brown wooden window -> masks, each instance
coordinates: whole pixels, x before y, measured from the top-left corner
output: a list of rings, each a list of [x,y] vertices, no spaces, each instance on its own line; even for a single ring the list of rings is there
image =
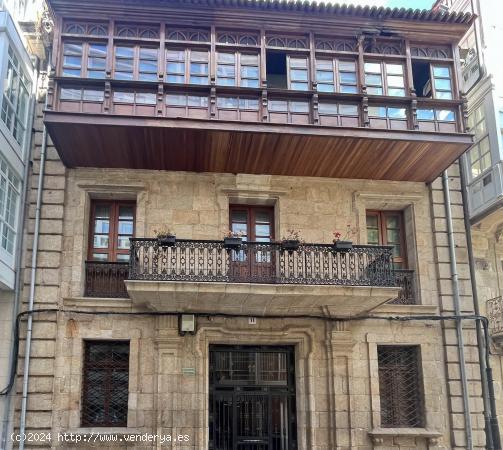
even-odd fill
[[[366,61],[364,65],[365,79],[365,83],[367,87],[367,93],[373,95],[406,96],[405,87],[404,68],[403,64],[378,61]]]
[[[106,43],[64,42],[63,47],[62,76],[75,77],[85,77],[98,79],[105,78],[107,47]]]
[[[115,341],[84,341],[83,385],[82,394],[82,409],[81,422],[83,426],[127,426],[129,365],[129,342]]]
[[[420,372],[420,357],[419,346],[378,346],[378,362],[379,384],[381,415],[381,424],[382,428],[399,427],[424,427],[423,394]]]
[[[252,87],[259,88],[259,59],[258,54],[254,54],[235,52],[217,52],[217,60],[216,81],[217,85],[233,86]]]
[[[400,211],[367,211],[366,215],[367,237],[367,243],[371,245],[391,245],[393,248],[393,261],[395,269],[406,269],[407,265],[403,213]]]
[[[309,85],[308,66],[308,57],[288,56],[288,83],[289,89],[296,90],[300,90],[305,91],[309,89]]]
[[[340,60],[337,58],[316,58],[316,71],[317,91],[322,92],[358,93],[356,69],[356,62],[353,60]]]
[[[93,201],[91,211],[91,228],[89,250],[89,259],[94,261],[125,262],[129,261],[129,250],[130,246],[129,239],[134,236],[135,206],[133,202],[121,201],[114,202],[98,201]]]
[[[115,48],[115,57],[114,78],[121,80],[158,81],[158,49],[154,47],[117,45]]]
[[[187,49],[166,49],[166,82],[173,83],[205,85],[209,84],[209,53],[207,50]]]
[[[445,65],[435,65],[437,64],[431,66],[432,79],[434,80],[433,84],[434,98],[439,99],[452,99],[453,97],[452,90],[451,71],[449,66]]]
[[[274,209],[271,207],[240,205],[230,205],[230,229],[234,232],[241,232],[244,241],[263,242],[271,242],[274,238]]]

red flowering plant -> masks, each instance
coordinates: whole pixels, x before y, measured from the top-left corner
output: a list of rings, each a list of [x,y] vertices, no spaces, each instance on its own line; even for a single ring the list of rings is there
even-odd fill
[[[356,235],[357,229],[351,227],[351,224],[347,224],[344,236],[343,235],[341,231],[335,230],[333,233],[334,238],[333,241],[335,244],[336,242],[351,241],[352,236]]]

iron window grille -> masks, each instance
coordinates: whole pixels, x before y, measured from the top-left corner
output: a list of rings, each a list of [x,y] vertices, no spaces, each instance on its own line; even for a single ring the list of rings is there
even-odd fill
[[[129,361],[129,342],[119,341],[86,341],[85,345],[83,381],[82,413],[81,418],[82,426],[127,426],[128,397]]]
[[[381,426],[385,428],[396,427],[409,427],[416,428],[424,426],[424,418],[423,393],[419,367],[419,348],[415,346],[378,346],[378,365],[381,413]]]

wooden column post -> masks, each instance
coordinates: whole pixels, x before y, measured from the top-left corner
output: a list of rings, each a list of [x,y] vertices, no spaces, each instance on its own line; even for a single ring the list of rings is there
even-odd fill
[[[267,80],[266,57],[266,39],[265,30],[261,28],[260,33],[260,83],[261,87],[266,88],[267,86]]]

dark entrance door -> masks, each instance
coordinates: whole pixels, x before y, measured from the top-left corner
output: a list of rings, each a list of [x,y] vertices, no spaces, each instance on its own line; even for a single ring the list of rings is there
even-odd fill
[[[215,346],[210,346],[210,405],[209,418],[210,450],[297,450],[295,395],[294,347]]]
[[[264,283],[273,282],[275,272],[274,253],[268,243],[274,240],[274,212],[273,207],[241,205],[230,205],[230,225],[231,231],[242,234],[243,240],[247,242],[242,250],[236,251],[232,251],[231,256],[230,276],[232,281],[239,282],[262,282]]]

